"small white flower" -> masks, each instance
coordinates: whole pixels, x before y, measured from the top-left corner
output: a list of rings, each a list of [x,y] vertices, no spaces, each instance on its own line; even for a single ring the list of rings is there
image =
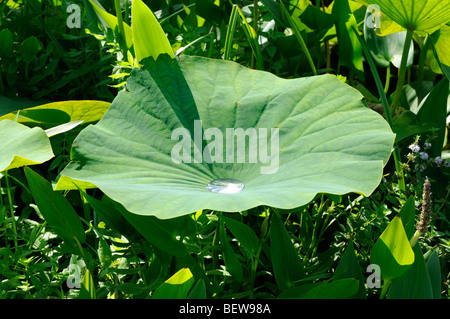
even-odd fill
[[[424,143],[425,148],[431,148],[431,143],[426,143],[428,142]]]
[[[450,161],[445,161],[443,162],[444,166],[449,167],[450,167]]]
[[[420,164],[416,164],[415,167],[415,169],[421,172],[424,170],[424,166]]]
[[[419,152],[420,150],[420,146],[419,146],[416,144],[411,144],[409,147],[410,150],[414,152]]]
[[[423,160],[427,160],[428,158],[428,154],[425,152],[420,152],[419,154],[421,159]]]
[[[434,161],[437,165],[441,165],[443,162],[442,158],[438,156],[439,157],[436,157]]]

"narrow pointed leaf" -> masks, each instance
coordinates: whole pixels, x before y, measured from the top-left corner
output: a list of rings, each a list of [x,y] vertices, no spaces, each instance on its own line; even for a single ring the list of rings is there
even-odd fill
[[[259,239],[251,228],[247,225],[243,223],[227,217],[222,217],[227,227],[243,247],[253,254],[256,254],[259,244]]]
[[[275,278],[278,285],[281,290],[285,290],[293,287],[295,281],[303,279],[305,275],[305,271],[297,251],[294,246],[285,227],[284,226],[280,218],[277,214],[273,214],[270,229],[270,241],[271,255]]]
[[[362,48],[356,36],[352,30],[352,27],[357,27],[356,20],[349,6],[348,0],[335,0],[333,5],[332,12],[335,20],[337,36],[338,36],[339,50],[339,58],[345,66],[356,72],[356,74],[362,76],[363,69]]]
[[[42,215],[58,236],[65,240],[72,248],[79,252],[78,247],[79,243],[84,243],[85,239],[85,233],[80,218],[67,199],[59,192],[53,190],[50,182],[29,168],[27,166],[24,170],[32,195]]]
[[[96,292],[94,283],[92,275],[90,271],[86,270],[80,289],[79,299],[96,299]]]

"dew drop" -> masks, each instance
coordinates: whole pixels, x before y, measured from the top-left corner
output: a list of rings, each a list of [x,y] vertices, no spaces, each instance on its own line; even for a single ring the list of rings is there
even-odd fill
[[[240,192],[244,187],[244,183],[238,180],[234,179],[217,179],[212,181],[207,184],[207,189],[214,193],[225,194],[232,194]]]

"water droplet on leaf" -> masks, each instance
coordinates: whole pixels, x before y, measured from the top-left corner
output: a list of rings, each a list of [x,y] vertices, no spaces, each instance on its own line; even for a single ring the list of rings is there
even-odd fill
[[[217,179],[208,183],[207,187],[210,191],[214,193],[227,194],[232,194],[240,192],[244,187],[244,183],[238,180],[234,179]]]

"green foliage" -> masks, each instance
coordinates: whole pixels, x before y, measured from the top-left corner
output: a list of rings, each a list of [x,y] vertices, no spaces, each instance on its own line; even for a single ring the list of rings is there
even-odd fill
[[[194,1],[70,1],[80,7],[81,28],[69,28],[67,1],[12,1],[0,2],[0,298],[19,299],[83,298],[88,299],[206,298],[211,299],[279,298],[450,299],[450,210],[448,121],[449,73],[448,53],[449,1],[370,1],[219,1],[200,0]],[[221,168],[202,167],[201,196],[192,195],[192,184],[199,179],[197,171],[179,170],[168,180],[173,164],[162,165],[161,152],[153,153],[159,160],[149,161],[142,155],[148,145],[166,148],[170,157],[170,133],[176,126],[194,130],[193,120],[201,118],[208,127],[252,126],[251,121],[294,118],[298,119],[280,130],[293,146],[281,145],[283,158],[293,163],[300,151],[303,165],[282,166],[280,181],[257,178],[231,201],[225,200],[227,194],[211,194],[204,187]],[[160,196],[151,188],[155,180],[141,181],[149,171],[171,187],[185,185],[175,196]],[[380,5],[380,27],[369,31],[367,5]],[[221,95],[207,122],[207,100],[217,92]],[[157,126],[165,115],[174,122],[170,129]],[[342,168],[338,163],[352,154],[352,164]],[[355,128],[345,133],[341,144],[335,140],[349,125]],[[341,152],[324,160],[330,146]],[[243,174],[245,165],[228,170],[234,174]],[[278,98],[277,103],[266,103],[269,94]],[[396,134],[394,152],[390,153],[393,136],[390,129]],[[131,176],[130,172],[143,163],[145,167]],[[261,188],[261,194],[251,193],[252,186]],[[352,187],[356,181],[368,187]],[[236,106],[251,106],[241,112]]]

